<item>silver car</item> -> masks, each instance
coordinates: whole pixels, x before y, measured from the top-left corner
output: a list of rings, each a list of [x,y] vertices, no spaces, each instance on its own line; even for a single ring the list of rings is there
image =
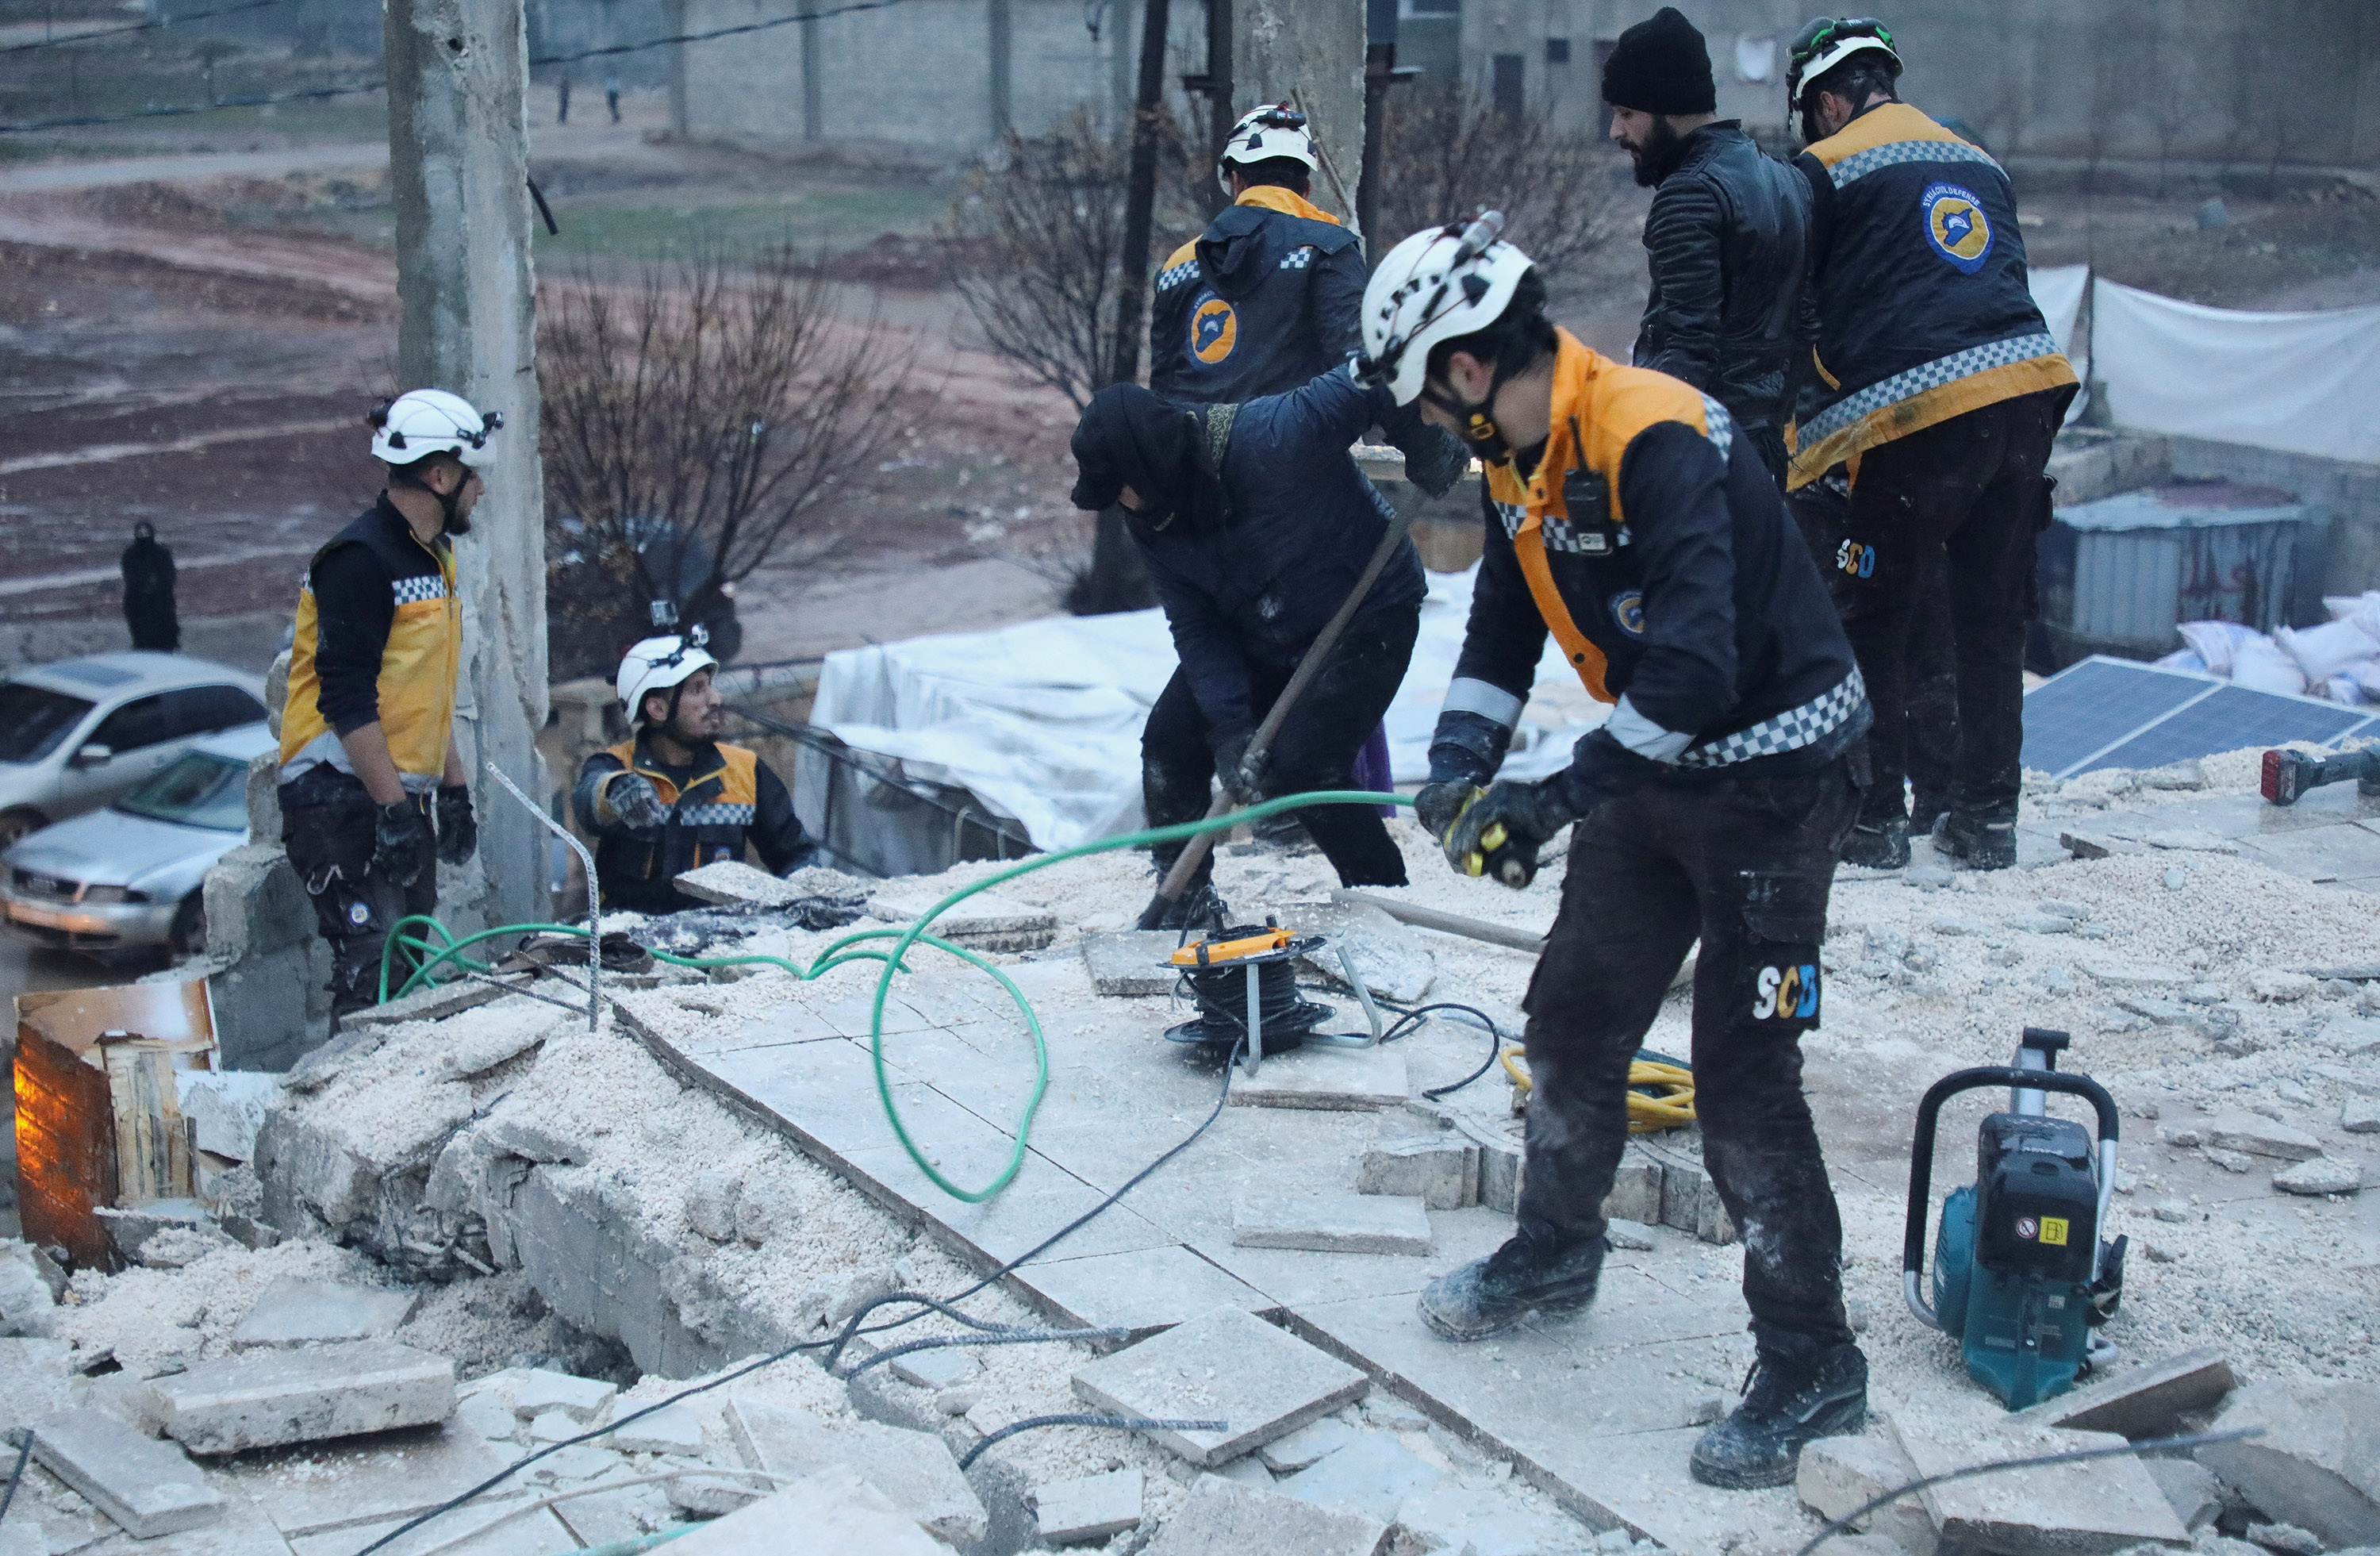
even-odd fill
[[[151,955],[163,949],[177,956],[195,954],[205,948],[202,881],[217,858],[248,840],[247,782],[249,759],[274,748],[275,741],[261,723],[200,741],[110,807],[32,833],[0,855],[0,906],[12,930],[46,947],[81,952],[105,962]]]
[[[262,678],[222,664],[176,654],[128,650],[18,670],[0,686],[0,849],[37,829],[105,805],[172,764],[194,742],[214,733],[265,721]]]

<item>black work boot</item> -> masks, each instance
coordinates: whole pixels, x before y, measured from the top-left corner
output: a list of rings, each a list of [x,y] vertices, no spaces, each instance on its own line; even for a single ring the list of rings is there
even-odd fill
[[[1696,1481],[1721,1489],[1746,1489],[1787,1485],[1795,1479],[1802,1446],[1818,1438],[1860,1433],[1866,1424],[1867,1363],[1855,1343],[1814,1349],[1815,1355],[1797,1357],[1765,1352],[1757,1358],[1743,1401],[1728,1417],[1706,1430],[1692,1452],[1691,1471]]]
[[[1908,821],[1895,818],[1876,822],[1863,821],[1856,825],[1845,844],[1840,862],[1867,868],[1888,869],[1905,868],[1911,860]]]
[[[1422,1321],[1441,1337],[1457,1342],[1475,1341],[1517,1323],[1533,1310],[1547,1317],[1569,1316],[1590,1305],[1596,1295],[1608,1243],[1602,1236],[1562,1244],[1524,1234],[1510,1238],[1494,1253],[1432,1281],[1416,1301]]]
[[[1953,808],[1943,824],[1942,835],[1957,863],[1966,868],[1982,871],[2010,869],[2016,863],[2017,852],[2014,818]]]

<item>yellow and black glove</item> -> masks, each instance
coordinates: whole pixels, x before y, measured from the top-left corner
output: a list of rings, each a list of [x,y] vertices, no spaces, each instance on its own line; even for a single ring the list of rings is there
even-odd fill
[[[1536,873],[1540,848],[1577,818],[1557,778],[1540,783],[1499,781],[1463,805],[1441,840],[1442,850],[1458,873],[1473,876],[1487,874],[1517,890],[1528,886]]]

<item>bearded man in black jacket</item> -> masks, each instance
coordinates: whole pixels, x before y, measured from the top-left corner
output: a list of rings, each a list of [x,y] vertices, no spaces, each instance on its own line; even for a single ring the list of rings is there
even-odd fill
[[[1651,288],[1633,355],[1633,365],[1670,374],[1719,401],[1781,488],[1787,466],[1782,427],[1790,413],[1787,378],[1802,282],[1811,196],[1807,183],[1791,168],[1764,155],[1736,120],[1718,120],[1714,81],[1703,36],[1676,8],[1664,6],[1653,18],[1625,30],[1606,63],[1601,93],[1613,111],[1610,136],[1632,154],[1638,184],[1656,189],[1644,230]]]

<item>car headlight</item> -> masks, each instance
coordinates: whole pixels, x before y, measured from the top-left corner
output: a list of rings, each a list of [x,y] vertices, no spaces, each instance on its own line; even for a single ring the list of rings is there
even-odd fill
[[[150,900],[146,893],[121,886],[91,884],[85,887],[79,901],[86,906],[145,903]]]

